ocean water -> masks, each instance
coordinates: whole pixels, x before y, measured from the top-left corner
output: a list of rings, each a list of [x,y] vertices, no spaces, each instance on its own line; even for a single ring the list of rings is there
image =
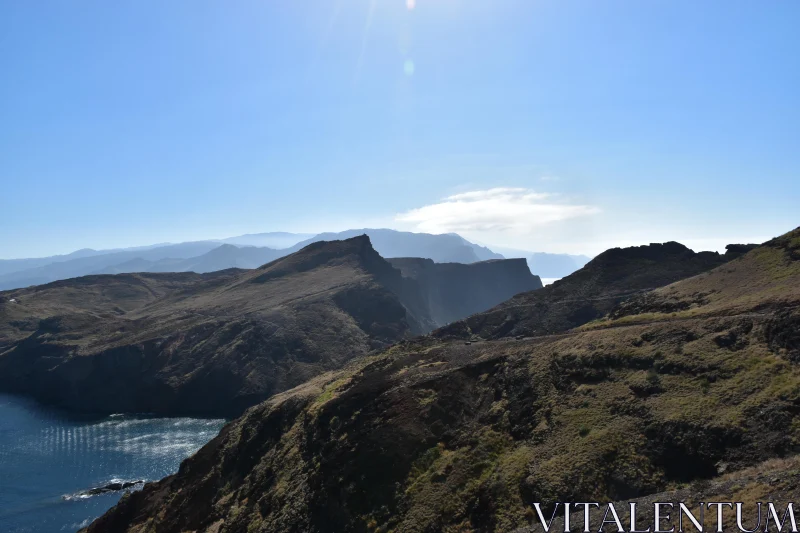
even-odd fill
[[[143,480],[154,481],[177,471],[180,462],[217,435],[225,421],[219,420],[184,418],[156,418],[144,416],[114,415],[102,417],[79,416],[40,406],[32,401],[14,396],[0,395],[0,533],[40,533],[73,532],[87,525],[117,502],[123,492],[114,492],[91,496],[80,493],[113,482]]]

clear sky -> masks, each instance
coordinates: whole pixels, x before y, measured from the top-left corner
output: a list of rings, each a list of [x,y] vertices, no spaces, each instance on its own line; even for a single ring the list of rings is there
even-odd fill
[[[800,224],[800,1],[647,0],[302,0],[126,0],[34,1],[0,0],[0,258],[62,254],[82,247],[105,248],[213,238],[264,231],[332,232],[355,227],[384,227],[435,232],[454,231],[482,243],[540,251],[596,254],[608,246],[679,240],[696,249],[718,249],[726,242],[764,240]]]

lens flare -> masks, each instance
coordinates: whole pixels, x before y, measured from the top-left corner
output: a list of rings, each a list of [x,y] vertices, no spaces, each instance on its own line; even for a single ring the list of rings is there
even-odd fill
[[[413,61],[414,60],[408,59],[404,62],[404,71],[406,75],[410,76],[414,74],[415,69],[415,65]]]
[[[412,10],[415,8],[416,4],[416,0],[406,0],[406,6],[408,10]]]

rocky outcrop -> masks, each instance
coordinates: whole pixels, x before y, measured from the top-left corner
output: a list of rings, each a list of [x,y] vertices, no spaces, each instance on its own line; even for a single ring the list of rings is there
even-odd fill
[[[73,494],[63,496],[63,499],[70,501],[84,499],[103,494],[114,492],[119,492],[124,490],[141,489],[146,482],[145,480],[134,480],[130,481],[118,480],[113,480],[106,484]]]

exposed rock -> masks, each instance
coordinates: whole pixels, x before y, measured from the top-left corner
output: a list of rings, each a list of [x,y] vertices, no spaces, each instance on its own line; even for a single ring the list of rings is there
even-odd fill
[[[760,245],[756,244],[729,244],[725,246],[726,250],[726,256],[730,256],[730,258],[737,257],[746,253]]]
[[[136,488],[140,485],[144,486],[145,480],[134,480],[132,481],[113,481],[105,485],[97,487],[72,495],[64,496],[64,499],[69,500],[82,499],[86,498],[111,492],[117,492],[129,489]]]
[[[394,258],[387,261],[401,271],[405,277],[411,278],[417,281],[425,295],[431,317],[438,325],[444,325],[454,321],[488,309],[520,293],[542,288],[542,283],[538,276],[532,275],[524,259],[491,260],[469,264],[451,263],[434,263],[431,259],[411,258]]]

